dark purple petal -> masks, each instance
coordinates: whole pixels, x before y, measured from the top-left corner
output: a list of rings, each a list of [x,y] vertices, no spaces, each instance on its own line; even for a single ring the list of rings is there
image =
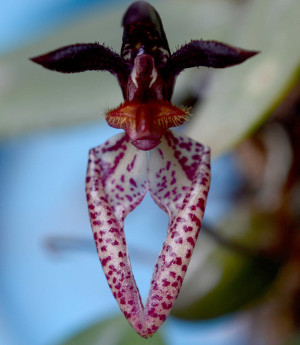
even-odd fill
[[[250,51],[231,46],[220,42],[212,41],[195,40],[183,46],[172,55],[166,64],[165,71],[166,74],[176,76],[183,70],[187,68],[203,66],[209,67],[220,68],[230,67],[243,62],[258,53],[257,51]]]
[[[122,87],[124,84],[128,77],[125,63],[119,55],[108,48],[97,43],[89,43],[87,44],[78,44],[66,46],[43,55],[31,58],[32,61],[39,64],[48,69],[64,73],[69,73],[82,72],[90,70],[94,70],[98,71],[103,70],[108,71],[117,77]]]

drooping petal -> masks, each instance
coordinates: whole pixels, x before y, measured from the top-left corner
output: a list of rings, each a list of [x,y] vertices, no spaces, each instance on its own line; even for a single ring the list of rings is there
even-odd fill
[[[167,131],[158,147],[150,152],[149,172],[150,192],[155,201],[169,216],[168,233],[154,270],[149,294],[145,309],[145,326],[149,334],[154,333],[163,323],[170,311],[178,295],[196,242],[200,230],[210,183],[210,152],[209,148],[198,143],[189,138],[175,132]]]
[[[124,135],[115,136],[104,144],[90,151],[86,188],[90,217],[98,253],[105,274],[112,292],[125,316],[137,333],[146,338],[156,332],[168,315],[179,292],[200,229],[210,182],[210,157],[208,148],[179,134],[167,131],[158,147],[150,152],[150,160],[145,152],[137,149],[130,144],[128,136]],[[123,226],[125,216],[141,202],[148,188],[155,202],[168,214],[170,219],[167,237],[157,261],[154,271],[146,307],[142,304],[139,292],[134,279],[127,249]]]
[[[125,133],[112,138],[104,144],[90,150],[86,184],[86,189],[90,218],[99,257],[107,280],[113,294],[126,318],[132,326],[141,336],[146,336],[143,327],[143,308],[139,292],[134,279],[127,249],[124,231],[124,217],[141,202],[147,190],[147,179],[148,157],[146,152],[138,150],[130,144],[129,140]]]

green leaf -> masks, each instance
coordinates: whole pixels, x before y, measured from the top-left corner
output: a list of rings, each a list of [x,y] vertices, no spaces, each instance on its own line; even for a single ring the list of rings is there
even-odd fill
[[[300,332],[296,333],[293,337],[292,335],[287,341],[282,344],[283,345],[299,345],[300,343]]]
[[[222,152],[231,148],[256,129],[272,112],[299,76],[300,65],[299,25],[300,0],[285,1],[277,0],[254,0],[247,3],[232,25],[232,31],[223,37],[228,43],[248,49],[262,51],[259,55],[252,58],[239,66],[220,71],[213,70],[214,80],[212,90],[202,105],[195,109],[193,119],[186,132],[191,137],[210,146],[214,155]]]
[[[121,317],[115,317],[98,323],[88,328],[73,336],[65,342],[58,344],[61,345],[99,345],[103,344],[108,345],[152,345],[164,345],[165,343],[159,333],[155,334],[152,338],[146,339],[140,337],[130,326],[124,317],[120,316]]]

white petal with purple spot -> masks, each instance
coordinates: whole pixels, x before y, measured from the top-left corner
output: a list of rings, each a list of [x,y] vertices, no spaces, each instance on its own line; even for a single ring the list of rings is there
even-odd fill
[[[139,292],[134,279],[127,249],[123,223],[125,216],[141,202],[147,190],[147,174],[148,158],[146,152],[138,150],[131,145],[126,135],[122,134],[112,138],[102,145],[90,150],[88,168],[86,180],[86,189],[90,218],[98,253],[103,269],[112,292],[125,316],[133,327],[143,336],[146,336],[143,327],[143,308]]]
[[[131,145],[126,135],[118,135],[90,151],[86,188],[90,217],[98,253],[105,274],[112,292],[125,316],[134,329],[143,337],[151,336],[163,323],[170,311],[178,295],[200,230],[210,183],[210,149],[178,133],[167,131],[162,138],[161,144],[150,152],[149,160],[146,152],[138,150]],[[155,202],[169,215],[169,225],[166,239],[156,264],[151,283],[149,294],[145,308],[142,304],[139,292],[133,276],[126,244],[124,230],[124,217],[141,202],[148,189]]]
[[[150,191],[151,195],[156,202],[169,216],[169,223],[167,236],[155,267],[148,298],[145,308],[145,322],[148,331],[158,329],[169,313],[179,293],[198,235],[200,230],[210,183],[210,149],[176,132],[168,131],[164,136],[160,145],[150,153],[149,171]]]

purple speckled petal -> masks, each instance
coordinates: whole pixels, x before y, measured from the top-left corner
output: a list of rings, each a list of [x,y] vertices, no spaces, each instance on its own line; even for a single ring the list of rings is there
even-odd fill
[[[150,192],[154,200],[169,216],[169,222],[168,233],[154,270],[149,294],[144,313],[145,326],[149,335],[154,333],[163,323],[170,311],[179,293],[195,244],[200,230],[210,183],[210,152],[209,148],[186,137],[179,133],[168,131],[164,136],[160,145],[150,152],[149,172]]]
[[[86,184],[86,188],[90,217],[98,253],[105,274],[112,292],[125,316],[137,333],[146,338],[155,333],[167,317],[180,290],[200,229],[210,182],[210,153],[208,148],[180,134],[167,131],[158,147],[150,152],[150,157],[148,161],[147,152],[138,150],[130,143],[128,137],[123,134],[114,137],[102,145],[90,150],[89,161]],[[142,200],[148,188],[154,200],[169,216],[169,225],[167,237],[155,267],[146,306],[144,308],[133,276],[125,239],[124,228],[124,219]]]
[[[124,231],[124,217],[141,202],[147,190],[147,178],[148,158],[146,152],[138,150],[131,144],[124,133],[113,137],[104,144],[90,150],[88,168],[86,180],[86,191],[91,223],[99,257],[106,277],[111,290],[127,320],[140,335],[145,337],[143,318],[143,307],[138,289],[134,279],[127,249]]]

